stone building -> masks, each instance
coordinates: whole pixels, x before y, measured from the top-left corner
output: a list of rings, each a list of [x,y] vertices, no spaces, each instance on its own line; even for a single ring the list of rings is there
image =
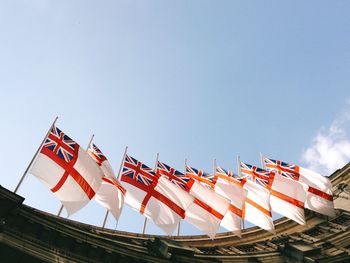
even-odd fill
[[[334,199],[336,210],[336,217],[330,218],[308,210],[305,210],[307,222],[306,226],[302,226],[286,218],[275,219],[276,234],[274,235],[257,227],[250,228],[243,230],[241,239],[229,233],[219,233],[213,241],[206,236],[196,236],[162,237],[151,235],[144,235],[106,229],[69,220],[23,205],[24,198],[0,186],[0,262],[79,262],[83,263],[118,262],[260,262],[350,262],[350,163],[330,176],[333,185]]]

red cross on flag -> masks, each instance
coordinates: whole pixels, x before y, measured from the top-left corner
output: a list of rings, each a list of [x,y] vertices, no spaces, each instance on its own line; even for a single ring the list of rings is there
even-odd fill
[[[264,229],[273,233],[275,232],[274,227],[270,205],[270,194],[268,190],[261,186],[249,180],[243,179],[244,189],[247,190],[247,194],[243,211],[243,218],[248,221]]]
[[[186,186],[189,193],[195,197],[195,205],[191,206],[189,210],[185,213],[189,215],[189,218],[189,223],[196,224],[199,229],[203,229],[211,238],[215,237],[216,232],[220,226],[220,224],[228,210],[230,206],[230,201],[226,198],[213,191],[211,188],[210,178],[213,176],[202,171],[186,165],[186,172],[185,176],[188,178],[188,182]],[[203,213],[203,209],[209,213],[206,222],[202,223],[202,222],[195,220],[202,211]],[[192,223],[191,219],[195,219]]]
[[[216,165],[215,169],[214,184],[213,189],[219,194],[225,197],[231,201],[229,208],[224,217],[221,223],[221,226],[234,233],[239,236],[241,236],[241,228],[242,210],[245,202],[247,191],[243,189],[243,185],[241,181],[237,180],[230,171],[227,171]]]
[[[130,206],[142,214],[149,218],[167,234],[171,235],[177,227],[180,220],[185,217],[185,211],[188,207],[193,202],[193,198],[183,198],[177,187],[165,178],[161,177],[158,178],[153,170],[134,158],[128,155],[125,155],[121,178],[121,182],[126,190],[125,202]]]
[[[257,183],[261,185],[270,191],[270,201],[271,209],[276,212],[289,218],[302,225],[305,225],[304,210],[304,203],[306,199],[306,195],[305,191],[307,188],[307,186],[298,182],[282,176],[277,174],[272,171],[268,171],[245,163],[241,163],[242,174],[244,174],[250,178]]]
[[[273,172],[272,173],[272,178],[273,182],[269,187],[271,195],[270,201],[272,210],[293,220],[298,223],[302,225],[306,224],[304,213],[304,204],[306,200],[306,193],[307,185],[302,184],[298,182],[282,176]]]
[[[243,188],[247,190],[247,194],[243,211],[243,218],[248,221],[264,229],[273,233],[275,232],[272,217],[270,202],[270,191],[266,187],[270,182],[269,177],[257,177],[252,175],[252,171],[257,168],[242,162],[239,162],[240,168],[240,172],[242,176],[236,179],[241,180],[244,185]]]
[[[106,157],[101,151],[95,144],[91,142],[89,146],[87,151],[89,155],[93,158],[98,165],[102,171],[105,177],[112,178],[110,179],[115,178],[115,175],[112,167]]]
[[[95,195],[101,185],[102,177],[102,172],[90,156],[74,141],[59,129],[53,125],[30,171],[30,173],[37,177],[46,185],[47,185],[67,210],[68,215],[71,215],[86,205]]]
[[[274,171],[282,176],[299,182],[307,185],[306,192],[306,196],[305,207],[309,209],[325,215],[331,216],[335,216],[333,200],[332,185],[329,179],[315,172],[297,165],[284,162],[267,158],[263,158],[264,164],[267,170]]]
[[[96,162],[102,171],[104,175],[102,179],[102,184],[95,196],[94,199],[100,204],[108,210],[109,210],[116,220],[118,220],[121,213],[124,202],[124,198],[126,191],[125,189],[114,176],[114,171],[106,157],[96,145],[92,143],[90,143],[89,147],[87,152]]]
[[[181,199],[185,200],[190,198],[194,201],[185,212],[185,216],[184,220],[191,224],[200,230],[208,235],[209,237],[214,238],[217,230],[220,226],[220,222],[223,217],[216,209],[208,205],[208,204],[193,196],[189,193],[193,184],[195,183],[194,180],[188,177],[182,173],[166,164],[162,162],[158,161],[157,166],[157,176],[160,176],[161,178],[165,178],[174,184],[177,188],[177,194],[181,195]],[[200,185],[200,187],[211,194],[211,190],[204,187],[205,186]]]

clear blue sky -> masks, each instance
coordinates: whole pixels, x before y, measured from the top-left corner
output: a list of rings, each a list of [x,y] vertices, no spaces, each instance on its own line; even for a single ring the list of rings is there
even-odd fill
[[[317,163],[308,163],[304,153],[309,148],[317,149],[317,136],[322,136],[339,146],[335,148],[336,154],[344,150],[344,160],[350,161],[350,153],[340,147],[348,142],[350,83],[350,1],[344,1],[146,1],[87,1],[5,0],[0,2],[0,86],[1,92],[0,115],[2,123],[0,134],[2,140],[0,185],[13,190],[56,115],[61,117],[56,125],[85,148],[93,132],[97,144],[109,159],[115,170],[119,168],[124,148],[128,144],[130,154],[152,166],[159,151],[161,160],[182,169],[186,157],[190,165],[211,171],[213,158],[217,158],[218,164],[229,169],[238,169],[235,161],[237,154],[245,162],[259,165],[259,151],[272,157],[317,167]],[[56,214],[60,205],[53,195],[34,176],[29,176],[18,193],[26,198],[25,204]],[[92,203],[71,218],[87,223],[101,225],[104,217],[104,208]],[[143,217],[125,208],[118,229],[138,232],[142,230]],[[341,126],[342,132],[334,136],[331,128],[334,123]],[[183,232],[190,234],[199,232],[186,224]],[[161,233],[159,229],[150,224],[147,233]],[[109,227],[114,227],[114,220],[109,220]]]

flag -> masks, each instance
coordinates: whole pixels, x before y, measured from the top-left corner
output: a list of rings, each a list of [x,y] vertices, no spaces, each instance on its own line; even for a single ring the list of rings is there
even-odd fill
[[[113,215],[116,220],[118,220],[121,213],[124,202],[124,198],[126,191],[124,188],[115,177],[113,169],[105,156],[95,144],[91,143],[90,144],[87,152],[95,161],[103,172],[102,184],[99,190],[96,194],[94,198],[97,202],[107,209]]]
[[[71,215],[86,205],[95,195],[101,184],[103,174],[94,161],[80,146],[57,127],[53,126],[50,131],[31,168],[30,173],[37,177],[46,185],[47,185],[67,210],[68,215]]]
[[[90,144],[87,151],[89,155],[93,158],[98,165],[102,171],[105,177],[111,178],[111,179],[115,178],[115,175],[113,169],[110,164],[106,157],[101,151],[94,143],[90,143]]]
[[[273,182],[270,191],[271,193],[270,202],[272,210],[293,220],[299,224],[304,225],[306,224],[304,213],[304,209],[306,198],[306,192],[307,186],[298,182],[282,176],[278,174],[273,173]]]
[[[213,174],[207,173],[202,170],[197,169],[186,165],[186,176],[189,178],[193,179],[193,180],[198,182],[208,188],[212,190],[213,189],[217,179]]]
[[[195,198],[186,191],[182,180],[186,180],[188,179],[182,177],[182,174],[173,168],[172,168],[166,164],[159,161],[157,161],[157,163],[156,174],[159,179],[165,180],[172,185],[173,191],[177,196],[181,202],[185,202],[185,204],[190,204],[191,206],[193,202]],[[185,218],[186,216],[186,211],[185,213]],[[189,207],[189,205],[186,206]]]
[[[199,206],[205,209],[211,216],[211,220],[206,220],[208,221],[199,227],[205,230],[208,235],[213,238],[218,230],[219,226],[230,206],[230,201],[224,197],[216,193],[212,189],[214,176],[205,172],[186,165],[186,172],[185,176],[190,179],[186,186],[188,192],[196,198],[195,203]],[[198,208],[198,210],[194,211],[194,216],[200,212]]]
[[[243,187],[247,190],[247,194],[243,211],[243,218],[248,221],[270,232],[274,232],[274,225],[273,223],[270,205],[270,192],[265,188],[269,183],[269,178],[254,178],[251,174],[251,167],[241,162],[240,161],[241,173],[242,177],[236,178],[241,181],[244,186]]]
[[[264,158],[264,163],[267,170],[272,170],[281,175],[292,179],[299,182],[306,184],[308,187],[306,193],[306,198],[305,207],[309,209],[325,215],[331,216],[335,216],[333,200],[332,185],[329,179],[317,173],[294,164],[291,164],[280,161],[267,158]]]
[[[140,213],[153,220],[156,225],[160,227],[163,231],[169,235],[173,233],[181,219],[185,217],[185,211],[193,201],[192,199],[183,200],[182,197],[177,195],[177,187],[170,182],[165,178],[160,177],[158,178],[153,170],[134,158],[126,154],[124,161],[121,178],[121,181],[126,190],[125,202]]]
[[[298,182],[282,176],[277,174],[272,171],[268,171],[244,163],[240,166],[242,167],[242,172],[249,176],[255,181],[259,181],[261,184],[263,186],[270,191],[270,201],[271,209],[276,212],[289,218],[302,225],[305,225],[304,209],[304,205],[306,198],[306,192],[305,194],[306,185],[302,184]]]
[[[233,176],[232,172],[226,170],[216,165],[215,169],[215,173],[213,181],[214,187],[215,192],[225,197],[231,201],[229,208],[221,222],[221,226],[225,228],[230,231],[234,232],[236,235],[241,236],[241,230],[242,210],[245,202],[247,191],[243,187],[242,182],[238,180]]]
[[[209,190],[194,180],[175,169],[164,163],[158,161],[157,166],[157,173],[171,181],[175,185],[179,188],[186,192],[190,196],[194,196],[194,200],[193,202],[186,211],[184,220],[191,224],[200,230],[208,235],[209,237],[214,238],[217,230],[223,217],[223,214],[220,214],[216,209],[212,207],[206,202],[199,199],[195,196],[191,194],[191,189],[193,184],[197,184],[206,191]]]

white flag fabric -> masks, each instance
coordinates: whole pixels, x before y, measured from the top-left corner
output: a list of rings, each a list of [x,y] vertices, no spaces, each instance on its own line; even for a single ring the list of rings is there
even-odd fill
[[[218,212],[216,206],[211,207],[208,203],[208,199],[212,196],[212,191],[201,185],[199,183],[175,169],[164,163],[158,161],[157,166],[157,174],[161,175],[171,181],[181,192],[185,191],[185,193],[193,198],[193,196],[190,192],[194,184],[197,185],[192,189],[200,189],[206,193],[210,192],[209,193],[209,197],[205,200],[194,197],[194,200],[190,206],[186,209],[185,216],[184,220],[197,228],[209,236],[209,237],[214,238],[217,231],[220,225],[221,220],[224,218],[224,211]]]
[[[184,220],[194,226],[201,231],[207,235],[211,238],[214,239],[219,227],[220,227],[220,223],[224,216],[218,213],[216,210],[209,206],[204,202],[196,198],[195,198],[193,203],[189,207],[186,211],[186,214]]]
[[[316,212],[333,217],[335,216],[335,213],[333,199],[332,187],[331,183],[329,179],[317,173],[305,168],[299,167],[299,172],[300,174],[299,181],[308,185],[307,199],[306,200],[305,207]]]
[[[249,180],[244,180],[244,189],[247,190],[247,194],[243,211],[243,215],[244,219],[268,231],[273,233],[275,232],[272,217],[270,206],[270,192],[266,189],[256,183]]]
[[[100,204],[108,210],[110,211],[110,212],[116,220],[118,220],[121,214],[124,203],[124,200],[126,192],[125,188],[120,184],[118,180],[114,179],[111,179],[107,177],[103,177],[101,186],[99,190],[96,194],[94,199]]]
[[[306,196],[305,207],[316,212],[326,215],[331,216],[335,215],[333,200],[332,185],[328,178],[321,175],[308,169],[292,164],[287,163],[277,160],[270,159],[268,158],[264,158],[264,163],[267,170],[271,170],[275,172],[284,176],[308,185]]]
[[[98,165],[102,171],[105,177],[107,177],[111,179],[115,179],[116,178],[112,167],[109,162],[105,155],[102,152],[94,143],[90,143],[90,144],[87,151],[89,155],[93,158]]]
[[[158,178],[153,170],[137,160],[126,154],[124,161],[121,182],[126,190],[125,202],[130,206],[142,214],[149,218],[168,235],[171,235],[176,228],[181,219],[185,217],[185,211],[194,200],[191,198],[183,198],[184,196],[178,192],[178,188],[166,179],[162,177]]]
[[[186,165],[186,178],[190,179],[187,185],[188,190],[190,194],[194,196],[199,201],[195,201],[195,205],[201,206],[201,204],[203,209],[205,203],[206,211],[210,213],[212,220],[201,226],[201,228],[206,227],[206,233],[212,238],[214,238],[216,233],[230,206],[230,200],[224,197],[213,191],[210,187],[206,185],[207,181],[207,177],[212,177],[212,176],[202,171]]]
[[[307,185],[298,182],[280,175],[273,172],[272,184],[270,188],[270,199],[271,209],[276,212],[289,218],[302,225],[306,225],[304,214],[304,204],[306,199],[306,195]]]
[[[300,224],[305,225],[304,210],[304,205],[306,197],[306,192],[307,186],[301,183],[282,176],[277,174],[273,171],[269,171],[247,164],[241,162],[241,168],[242,174],[248,177],[253,181],[261,185],[270,191],[270,204],[272,210],[293,220]]]
[[[195,202],[186,213],[188,216],[187,221],[191,223],[196,225],[199,229],[206,233],[209,237],[214,238],[220,226],[220,224],[226,213],[231,203],[226,199],[220,196],[213,191],[206,187],[195,181],[191,187],[190,194],[196,198]],[[197,219],[201,217],[199,213],[206,216],[206,220],[203,222],[198,220],[194,220],[194,218]]]
[[[272,181],[270,177],[270,172],[261,169],[243,162],[240,162],[240,172],[243,179],[239,179],[244,183],[244,188],[248,190],[248,191],[245,203],[245,219],[261,227],[262,228],[271,232],[274,232],[274,227],[272,219],[271,209],[270,202],[270,194],[269,187]]]
[[[126,190],[121,185],[117,179],[115,178],[113,169],[110,164],[108,160],[98,147],[95,144],[91,143],[90,144],[87,152],[95,161],[98,165],[102,171],[104,175],[102,179],[102,183],[100,189],[96,194],[94,198],[97,202],[107,209],[113,215],[116,220],[118,220],[121,213],[124,202],[124,198]]]
[[[33,165],[29,172],[38,178],[48,187],[61,202],[67,211],[68,215],[71,215],[83,207],[94,197],[100,186],[102,181],[102,172],[94,161],[76,142],[71,139],[59,129],[53,126],[44,143]]]
[[[232,176],[232,173],[226,171],[220,167],[216,166],[214,180],[213,180],[215,192],[225,197],[231,201],[229,208],[221,222],[221,226],[232,232],[238,236],[241,236],[241,232],[242,210],[245,202],[247,191],[243,188],[243,184]]]

